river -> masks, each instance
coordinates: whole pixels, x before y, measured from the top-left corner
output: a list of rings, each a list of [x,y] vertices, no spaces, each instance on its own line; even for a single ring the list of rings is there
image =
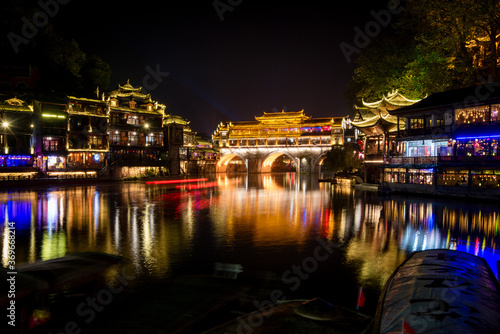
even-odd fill
[[[0,193],[0,221],[4,222],[1,230],[2,262],[5,267],[8,261],[8,234],[4,232],[9,222],[15,222],[17,264],[60,257],[73,252],[96,251],[120,255],[130,258],[138,285],[160,281],[182,274],[211,273],[216,262],[242,265],[244,273],[273,277],[281,282],[287,298],[321,297],[348,306],[355,306],[358,287],[364,287],[369,311],[374,310],[378,296],[389,276],[411,251],[435,248],[449,248],[465,251],[485,258],[497,275],[496,261],[500,259],[499,230],[500,208],[496,203],[420,197],[380,196],[375,192],[317,182],[317,176],[290,174],[243,175],[231,177],[220,175],[206,181],[169,185],[147,185],[143,182],[119,182],[93,185],[11,189]]]

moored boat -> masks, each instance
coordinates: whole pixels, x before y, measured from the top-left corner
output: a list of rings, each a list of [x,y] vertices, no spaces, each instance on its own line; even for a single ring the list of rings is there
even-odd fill
[[[328,333],[349,334],[353,333],[362,334],[369,332],[373,323],[373,319],[367,315],[332,304],[320,298],[315,298],[310,300],[290,300],[278,301],[275,305],[269,301],[267,306],[253,312],[244,315],[240,317],[203,333],[204,334],[245,333],[261,334],[274,333],[285,333],[289,334],[302,333]]]
[[[380,297],[375,318],[373,334],[406,333],[500,333],[500,286],[491,269],[484,259],[464,252],[443,249],[414,252],[398,267],[388,280]]]

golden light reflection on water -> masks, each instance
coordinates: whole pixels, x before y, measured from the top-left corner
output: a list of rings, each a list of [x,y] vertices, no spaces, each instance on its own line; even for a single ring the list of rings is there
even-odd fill
[[[338,242],[345,248],[345,259],[337,260],[356,264],[359,282],[370,282],[381,287],[410,251],[434,248],[449,248],[463,250],[489,259],[490,265],[498,256],[498,229],[500,214],[494,206],[474,206],[404,198],[378,198],[376,194],[358,191],[350,187],[319,184],[313,176],[281,175],[269,175],[234,177],[217,176],[216,185],[199,183],[199,188],[190,191],[158,186],[147,186],[140,182],[97,186],[57,188],[53,190],[33,190],[0,193],[0,221],[4,222],[1,239],[2,265],[8,259],[7,234],[3,233],[6,222],[16,220],[17,263],[58,257],[70,252],[97,251],[121,255],[131,259],[137,275],[158,278],[166,277],[177,267],[189,263],[207,266],[225,256],[242,262],[249,261],[256,254],[264,254],[261,258],[271,261],[300,261],[279,253],[283,249],[294,249],[304,258],[311,256],[310,251],[318,236]]]

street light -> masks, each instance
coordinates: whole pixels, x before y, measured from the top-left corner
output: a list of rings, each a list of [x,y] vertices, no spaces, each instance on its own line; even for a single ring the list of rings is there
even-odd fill
[[[2,124],[3,127],[6,128],[10,125],[9,124],[8,122],[4,121]]]

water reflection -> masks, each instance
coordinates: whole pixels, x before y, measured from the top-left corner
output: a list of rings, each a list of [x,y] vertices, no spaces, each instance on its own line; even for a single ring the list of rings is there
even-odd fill
[[[2,233],[9,222],[16,222],[16,254],[18,263],[58,257],[70,252],[99,251],[121,255],[131,259],[138,279],[161,279],[180,272],[210,272],[214,262],[243,263],[245,270],[274,270],[278,274],[312,254],[318,236],[339,242],[344,252],[335,259],[336,263],[346,263],[342,270],[350,270],[361,285],[367,284],[381,288],[389,276],[411,251],[433,248],[448,248],[466,251],[486,258],[496,274],[496,260],[500,259],[498,241],[499,210],[494,204],[442,200],[438,201],[423,198],[379,197],[376,193],[361,191],[348,187],[319,184],[315,176],[298,176],[294,174],[269,174],[232,177],[221,175],[212,180],[180,189],[159,185],[150,186],[140,182],[80,187],[68,187],[0,192],[0,220],[3,224],[1,239],[2,265],[7,263],[7,234]],[[321,274],[339,275],[327,267]]]

